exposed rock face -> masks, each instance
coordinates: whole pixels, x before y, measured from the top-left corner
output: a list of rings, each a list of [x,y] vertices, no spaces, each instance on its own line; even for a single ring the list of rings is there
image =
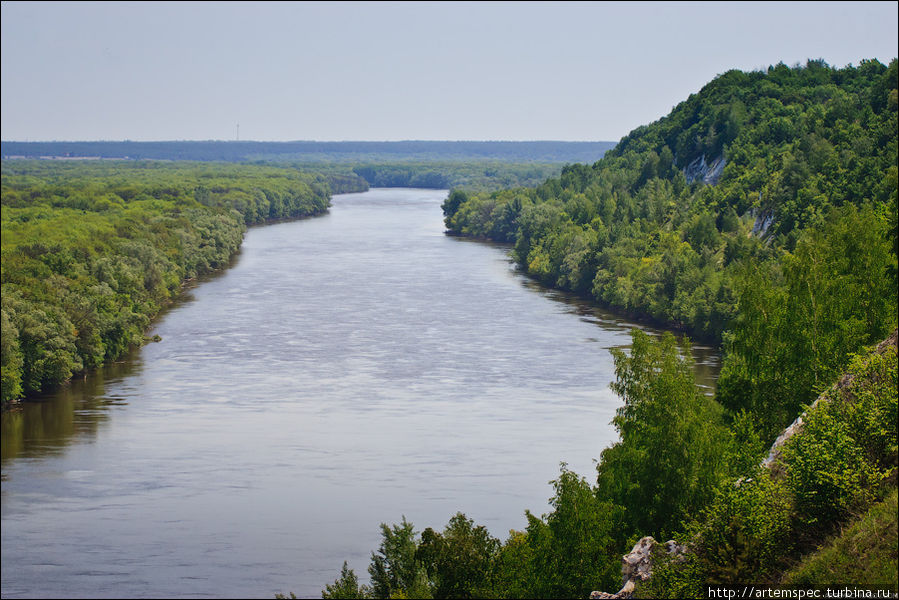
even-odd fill
[[[764,210],[762,213],[757,215],[752,228],[752,235],[757,237],[764,238],[767,236],[769,228],[770,228],[774,221],[774,215]]]
[[[700,180],[709,185],[716,185],[723,171],[726,161],[723,156],[716,157],[711,163],[707,163],[704,154],[693,161],[684,168],[684,174],[688,184]]]
[[[631,552],[622,557],[622,588],[617,592],[613,594],[605,592],[592,592],[590,599],[627,599],[632,598],[636,585],[649,579],[652,573],[652,558],[653,552],[659,544],[652,536],[647,536],[638,541]],[[685,546],[677,544],[673,539],[664,543],[665,552],[670,555],[680,556],[686,552]]]

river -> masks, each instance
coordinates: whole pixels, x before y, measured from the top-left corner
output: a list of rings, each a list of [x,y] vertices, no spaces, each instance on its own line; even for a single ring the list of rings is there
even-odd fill
[[[430,526],[440,530],[460,510],[500,538],[526,525],[524,510],[545,513],[561,461],[592,482],[599,453],[617,438],[610,421],[620,401],[608,388],[614,377],[610,348],[628,346],[631,324],[562,292],[542,289],[515,271],[505,247],[445,236],[440,207],[446,191],[377,188],[365,193],[334,196],[330,213],[317,218],[251,228],[231,268],[194,286],[154,323],[151,333],[163,339],[135,351],[132,356],[2,418],[2,597],[273,597],[278,591],[312,598],[336,578],[344,559],[366,581],[370,553],[380,544],[379,522],[398,523],[404,516],[420,530]],[[711,386],[717,371],[718,354],[701,346],[695,348],[699,382]]]

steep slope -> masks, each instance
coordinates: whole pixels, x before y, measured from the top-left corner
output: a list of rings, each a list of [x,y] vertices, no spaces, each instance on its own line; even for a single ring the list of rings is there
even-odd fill
[[[897,124],[897,65],[895,60],[887,67],[876,61],[864,61],[857,67],[834,69],[817,60],[792,69],[781,64],[762,72],[725,72],[653,124],[637,128],[594,165],[573,165],[535,190],[518,189],[470,196],[458,192],[445,204],[446,226],[453,233],[515,243],[514,256],[521,268],[546,285],[577,291],[618,310],[688,331],[693,335],[719,341],[736,312],[739,267],[748,261],[768,262],[793,249],[804,230],[821,226],[843,207],[870,208],[868,217],[882,221],[882,235],[896,240]]]

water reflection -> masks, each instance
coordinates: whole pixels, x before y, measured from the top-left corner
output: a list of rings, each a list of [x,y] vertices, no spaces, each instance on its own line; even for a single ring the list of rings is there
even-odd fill
[[[513,259],[509,257],[508,262],[510,272],[515,273],[523,287],[536,294],[566,306],[566,312],[575,315],[583,322],[594,325],[603,332],[630,332],[634,327],[658,337],[666,330],[643,323],[637,323],[597,305],[591,301],[567,291],[549,288],[532,279],[521,274]],[[720,363],[721,355],[718,348],[691,340],[692,354],[697,385],[709,396],[714,396],[717,379],[720,372]],[[604,344],[605,349],[618,348],[628,351],[631,344],[608,344],[609,337],[600,334],[596,337],[585,337],[586,341]],[[475,243],[494,247],[508,254],[512,249],[512,245],[474,240],[456,237],[452,239],[465,243]],[[676,334],[681,341],[687,336]]]
[[[139,352],[135,352],[122,361],[107,365],[84,377],[78,377],[51,392],[22,403],[2,415],[2,461],[5,467],[7,462],[17,458],[34,458],[58,455],[72,442],[91,438],[109,421],[111,409],[127,406],[127,398],[106,395],[107,386],[139,372],[141,367]]]
[[[0,417],[0,465],[17,458],[37,458],[58,455],[71,443],[90,439],[109,421],[111,410],[129,405],[127,395],[107,395],[107,387],[115,388],[127,380],[140,374],[142,367],[142,348],[134,348],[118,360],[76,377],[53,390],[37,395],[5,412]],[[164,318],[168,313],[196,301],[193,291],[198,286],[223,276],[228,270],[224,269],[187,282],[177,300],[161,310],[156,320]],[[228,268],[232,268],[239,263],[242,252],[238,251],[232,256]]]

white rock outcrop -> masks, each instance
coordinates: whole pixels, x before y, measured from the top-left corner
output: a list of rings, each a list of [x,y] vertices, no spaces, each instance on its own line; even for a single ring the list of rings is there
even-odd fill
[[[647,536],[640,539],[630,552],[622,557],[622,588],[614,594],[605,592],[593,591],[590,596],[591,600],[596,599],[608,599],[622,600],[632,598],[637,584],[648,580],[652,573],[652,560],[653,552],[659,544],[652,536]],[[683,555],[686,550],[685,546],[678,544],[672,539],[664,543],[665,552],[669,555],[676,556]]]
[[[715,186],[718,182],[726,164],[726,159],[722,156],[713,159],[711,163],[707,163],[704,155],[695,159],[684,168],[683,172],[688,184],[692,184],[695,181],[700,180],[706,184]]]

